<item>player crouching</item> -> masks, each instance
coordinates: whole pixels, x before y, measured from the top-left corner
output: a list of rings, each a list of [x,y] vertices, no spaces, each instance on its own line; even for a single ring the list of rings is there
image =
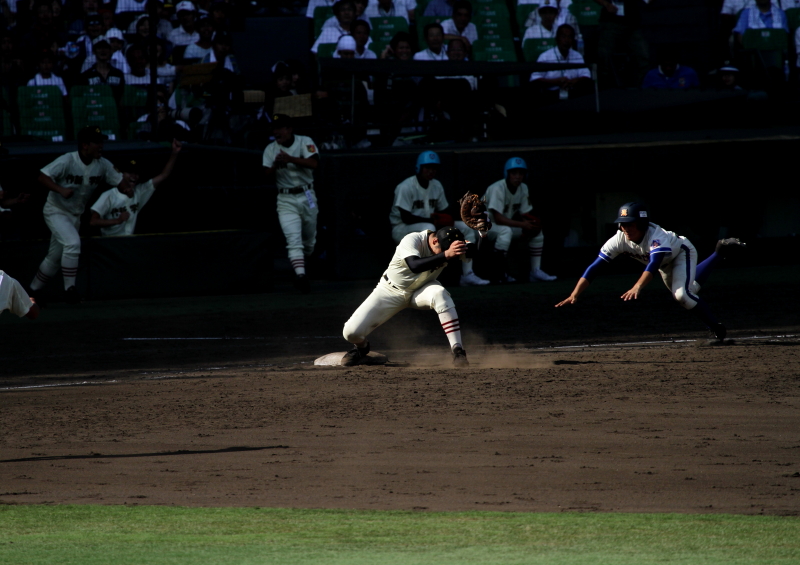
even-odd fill
[[[345,355],[341,365],[350,366],[355,365],[369,353],[370,348],[367,335],[402,310],[409,307],[421,310],[433,309],[438,315],[443,329],[449,341],[455,366],[460,367],[469,365],[461,340],[460,326],[454,303],[449,293],[437,279],[449,260],[466,258],[468,247],[462,232],[454,227],[444,227],[435,232],[428,230],[411,233],[403,237],[396,249],[388,268],[381,277],[378,284],[370,295],[356,310],[344,326],[343,334],[345,339],[355,347]]]

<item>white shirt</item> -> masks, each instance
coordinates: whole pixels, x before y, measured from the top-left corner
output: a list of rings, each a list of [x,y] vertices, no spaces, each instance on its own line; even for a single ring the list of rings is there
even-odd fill
[[[311,51],[316,54],[320,44],[327,44],[331,43],[336,44],[343,35],[350,35],[349,31],[346,30],[340,26],[337,19],[335,26],[327,27],[323,27],[319,36],[313,45]]]
[[[146,0],[117,0],[117,3],[115,13],[119,14],[125,12],[146,12]]]
[[[24,317],[28,312],[32,305],[29,297],[20,283],[0,270],[0,313],[6,309],[20,317]]]
[[[484,196],[490,221],[496,222],[492,210],[495,210],[507,218],[512,219],[517,213],[524,214],[532,210],[529,197],[529,193],[527,185],[523,183],[517,188],[516,192],[512,194],[507,185],[506,180],[501,180],[494,183],[487,188]]]
[[[68,94],[64,81],[59,77],[52,73],[50,78],[43,78],[39,72],[32,79],[28,81],[27,86],[57,86],[61,91],[63,96],[67,96]]]
[[[167,63],[157,67],[157,83],[163,85],[169,85],[176,80],[176,68],[172,65]]]
[[[604,244],[600,250],[599,257],[607,262],[622,254],[627,255],[644,264],[649,264],[650,254],[661,253],[665,254],[661,263],[660,270],[664,270],[680,254],[685,238],[670,231],[665,230],[656,224],[650,223],[641,244],[637,244],[627,239],[623,232],[619,231]]]
[[[276,157],[281,151],[291,156],[305,159],[319,154],[313,140],[309,137],[295,134],[292,146],[286,147],[274,141],[265,148],[262,161],[263,166],[271,168],[274,166]],[[314,183],[313,170],[309,168],[296,165],[288,162],[285,167],[277,168],[276,173],[276,186],[283,189],[300,187]]]
[[[201,59],[211,52],[212,48],[210,47],[207,49],[200,47],[194,43],[186,47],[184,54],[184,58],[189,59]]]
[[[570,49],[566,58],[563,57],[556,46],[539,55],[537,63],[566,63],[583,64],[584,60],[581,54],[574,50]],[[591,74],[588,68],[573,69],[555,70],[544,72],[532,72],[530,79],[532,81],[539,79],[553,79],[561,77],[565,77],[569,79],[573,79],[582,77],[591,78]],[[559,87],[553,86],[551,90],[557,89]]]
[[[423,61],[445,61],[449,60],[447,56],[446,50],[446,46],[443,45],[440,53],[438,54],[433,53],[429,48],[427,48],[414,54],[413,59]]]
[[[553,25],[552,30],[548,30],[538,23],[527,28],[522,40],[523,44],[528,39],[538,39],[542,38],[547,39],[555,39],[557,29],[557,25]]]
[[[142,77],[137,76],[130,73],[125,74],[125,85],[150,85],[150,70],[151,69],[147,68],[144,76]]]
[[[115,188],[122,180],[122,176],[107,159],[101,158],[93,161],[87,165],[82,162],[77,151],[62,155],[43,168],[41,172],[52,179],[55,183],[74,192],[71,198],[67,199],[55,192],[50,191],[45,205],[45,211],[61,211],[73,215],[79,215],[83,213],[86,202],[102,180]]]
[[[394,0],[392,7],[388,12],[383,12],[380,8],[378,0],[370,0],[361,18],[397,17],[403,17],[409,23],[409,17],[408,12],[415,9],[415,5],[410,7],[404,0]]]
[[[187,46],[200,40],[199,32],[195,31],[190,34],[184,30],[183,26],[178,26],[169,33],[168,39],[174,46]]]
[[[432,271],[428,270],[421,273],[413,273],[405,262],[405,258],[415,256],[422,258],[430,257],[435,255],[428,243],[428,235],[434,232],[425,230],[420,232],[415,232],[405,235],[398,245],[387,269],[385,274],[393,284],[407,292],[411,292],[436,279],[443,269],[447,266],[446,262],[436,270]]]
[[[419,183],[415,174],[399,184],[395,189],[394,200],[390,215],[390,220],[392,227],[403,223],[401,217],[400,208],[416,216],[427,218],[436,211],[446,209],[448,205],[442,184],[436,179],[431,180],[427,188],[423,188]]]
[[[121,192],[116,187],[102,193],[91,209],[99,214],[104,220],[117,219],[122,213],[127,211],[130,215],[124,223],[101,228],[102,236],[133,235],[139,210],[148,202],[156,189],[152,179],[144,183],[136,185],[133,196],[129,197]]]
[[[472,23],[468,23],[463,32],[459,32],[453,19],[449,19],[442,22],[441,24],[445,35],[455,35],[465,37],[470,43],[474,43],[478,38],[477,27]]]
[[[316,8],[321,6],[332,7],[336,0],[309,0],[306,13],[306,17],[310,18],[314,18],[314,12]]]

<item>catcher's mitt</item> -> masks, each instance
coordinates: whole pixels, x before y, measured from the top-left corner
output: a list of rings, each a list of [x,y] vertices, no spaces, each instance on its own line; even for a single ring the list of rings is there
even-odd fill
[[[477,194],[468,192],[459,200],[461,217],[464,223],[469,227],[483,233],[487,232],[491,227],[491,223],[488,218],[486,205]]]

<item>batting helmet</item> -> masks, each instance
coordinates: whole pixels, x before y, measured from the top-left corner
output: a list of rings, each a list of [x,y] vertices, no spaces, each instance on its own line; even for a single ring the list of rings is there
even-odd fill
[[[440,165],[441,163],[438,154],[432,151],[425,151],[418,156],[416,164],[416,173],[419,173],[423,165]]]
[[[526,162],[521,158],[517,157],[513,157],[508,159],[504,167],[504,178],[507,178],[510,170],[517,169],[521,169],[525,170],[526,174],[528,169]]]
[[[641,202],[629,202],[620,207],[616,221],[616,223],[625,223],[638,222],[648,224],[649,222],[649,212],[647,206]]]

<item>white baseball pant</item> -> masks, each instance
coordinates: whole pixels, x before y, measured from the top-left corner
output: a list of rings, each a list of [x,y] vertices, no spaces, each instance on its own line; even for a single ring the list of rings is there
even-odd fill
[[[277,210],[280,224],[287,243],[288,258],[293,259],[302,259],[304,255],[312,255],[316,242],[316,232],[318,209],[316,196],[313,190],[309,192],[315,206],[311,208],[305,193],[295,194],[278,194],[277,199]]]
[[[670,290],[675,300],[687,310],[693,309],[697,304],[700,285],[695,281],[697,260],[697,253],[695,247],[688,239],[683,238],[681,248],[677,256],[667,265],[659,271],[665,284]]]
[[[51,232],[51,238],[48,253],[40,265],[36,276],[31,284],[32,289],[37,290],[41,288],[57,273],[60,265],[62,272],[65,290],[75,285],[81,247],[79,232],[80,222],[80,216],[77,216],[45,207],[44,220]]]

